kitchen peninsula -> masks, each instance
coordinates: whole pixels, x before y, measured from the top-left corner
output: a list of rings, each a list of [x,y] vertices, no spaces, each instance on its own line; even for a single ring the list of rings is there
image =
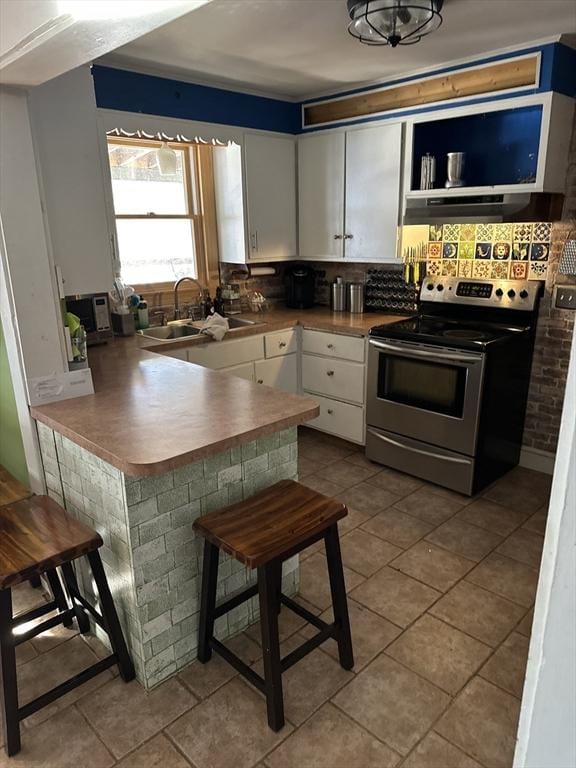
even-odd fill
[[[284,478],[297,478],[297,425],[318,415],[318,406],[308,398],[291,395],[142,349],[132,340],[121,340],[90,351],[96,394],[34,408],[49,495],[99,532],[104,542],[102,556],[140,681],[149,689],[195,659],[201,556],[191,525],[196,517],[244,498]],[[216,623],[219,637],[231,636],[257,619],[257,602],[252,599]],[[251,573],[227,557],[219,569],[219,593],[228,595],[251,582]],[[289,594],[297,589],[297,559],[285,563],[284,588]],[[91,595],[91,584],[82,577],[84,589]]]
[[[297,478],[297,425],[317,418],[320,409],[314,399],[284,392],[169,356],[176,347],[217,344],[204,335],[159,344],[143,338],[117,339],[107,345],[91,348],[89,357],[95,388],[93,395],[32,408],[37,424],[46,482],[51,496],[102,535],[104,543],[102,555],[140,681],[149,689],[196,658],[201,562],[201,549],[191,527],[196,517],[248,497],[282,479]],[[228,332],[226,340],[304,326],[308,329],[351,335],[361,342],[372,324],[398,321],[398,316],[378,314],[356,316],[317,308],[308,311],[280,310],[261,315],[243,315],[255,323]],[[219,637],[230,637],[258,619],[258,606],[256,597],[220,619],[216,624]],[[219,596],[228,595],[253,582],[254,575],[226,556],[219,569]],[[298,591],[298,560],[293,558],[284,565],[283,590],[288,594]],[[90,594],[92,585],[84,578],[83,588]]]

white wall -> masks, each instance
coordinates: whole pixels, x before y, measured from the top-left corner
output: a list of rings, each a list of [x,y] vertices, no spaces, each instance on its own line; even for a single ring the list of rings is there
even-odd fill
[[[0,142],[0,213],[6,250],[6,269],[14,304],[14,326],[20,341],[23,366],[28,380],[51,373],[60,373],[68,370],[62,342],[61,320],[43,213],[28,111],[27,96],[25,91],[0,87],[0,109],[1,119]]]
[[[526,679],[522,704],[514,768],[574,768],[576,764],[576,328],[572,344],[571,355],[542,562],[538,588]]]

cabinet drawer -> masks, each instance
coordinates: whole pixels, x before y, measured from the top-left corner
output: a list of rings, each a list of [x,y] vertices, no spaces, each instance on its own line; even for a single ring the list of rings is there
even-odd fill
[[[295,353],[297,350],[297,333],[296,329],[290,329],[283,331],[264,335],[265,353],[266,358],[270,358]]]
[[[362,405],[364,401],[364,364],[354,363],[341,360],[331,360],[317,356],[304,354],[302,360],[302,383],[303,389],[336,398],[351,401]]]
[[[219,369],[221,373],[225,373],[245,379],[250,381],[254,381],[254,363],[250,362],[251,363],[245,363],[235,366],[228,367]]]
[[[307,426],[314,427],[354,442],[364,444],[365,412],[361,406],[352,405],[309,393],[310,395],[320,406],[320,415],[314,420],[307,422]]]
[[[362,337],[357,337],[331,333],[327,332],[303,329],[303,352],[307,352],[359,362],[364,362],[365,346],[365,339]]]
[[[262,336],[256,336],[227,341],[216,342],[189,348],[188,353],[188,361],[196,363],[214,369],[220,369],[246,363],[264,357],[264,344]]]
[[[293,354],[265,360],[260,360],[255,362],[255,382],[296,394],[298,390],[298,374],[297,355]]]

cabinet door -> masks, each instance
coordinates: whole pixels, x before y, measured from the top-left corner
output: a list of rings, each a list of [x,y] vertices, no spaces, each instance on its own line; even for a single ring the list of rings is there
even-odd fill
[[[219,369],[221,373],[225,373],[245,379],[250,381],[254,381],[254,363],[250,362],[251,363],[246,363],[235,366],[228,367]]]
[[[301,259],[340,259],[343,255],[344,167],[345,133],[327,133],[298,138],[299,211],[299,255]]]
[[[294,139],[257,134],[245,134],[244,158],[249,244],[249,259],[269,261],[291,259],[296,256],[296,164]]]
[[[240,145],[232,144],[225,147],[214,147],[213,157],[214,184],[219,257],[220,261],[230,263],[245,263],[247,256],[242,169],[242,151]]]
[[[397,259],[397,236],[399,221],[401,182],[402,138],[402,123],[394,123],[371,128],[346,132],[346,192],[345,215],[345,259],[361,261],[391,261]]]
[[[37,157],[42,185],[42,192],[55,264],[61,268],[66,295],[110,291],[113,283],[113,251],[105,191],[101,141],[105,143],[105,135],[99,133],[93,83],[90,67],[79,68],[32,89],[29,95],[32,124],[38,152]]]
[[[282,390],[293,393],[297,393],[298,389],[298,379],[297,354],[263,360],[259,360],[255,362],[255,370],[256,382]]]

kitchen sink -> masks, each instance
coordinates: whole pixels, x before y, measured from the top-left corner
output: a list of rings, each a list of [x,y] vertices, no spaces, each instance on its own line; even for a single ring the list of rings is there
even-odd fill
[[[227,316],[226,318],[228,321],[230,330],[256,325],[257,323],[251,320],[234,317]],[[193,321],[192,324],[194,327],[201,328],[203,325],[204,321]]]
[[[200,329],[191,325],[187,322],[183,323],[171,323],[165,326],[149,328],[138,333],[145,338],[166,341],[180,339],[186,337],[198,335],[200,333]]]
[[[154,327],[136,332],[144,338],[159,341],[172,341],[200,334],[204,321],[193,321],[187,320],[183,320],[173,321],[164,326]],[[256,325],[255,321],[234,317],[228,317],[229,326],[231,330],[249,326]]]
[[[238,328],[248,326],[255,325],[256,323],[255,321],[233,317],[227,317],[230,329]]]

